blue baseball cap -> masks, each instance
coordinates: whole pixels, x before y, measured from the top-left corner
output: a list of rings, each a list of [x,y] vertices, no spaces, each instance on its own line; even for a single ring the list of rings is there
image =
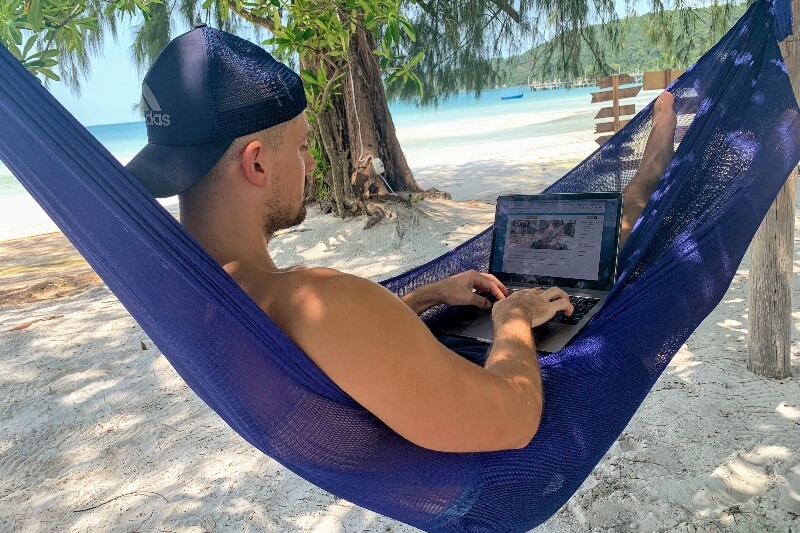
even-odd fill
[[[142,87],[142,101],[149,143],[125,166],[137,180],[156,197],[167,197],[181,193],[202,179],[219,160],[236,138],[263,130],[291,120],[303,112],[307,104],[301,79],[294,71],[276,60],[262,48],[236,36],[204,25],[200,26],[172,40],[159,55],[145,76]]]

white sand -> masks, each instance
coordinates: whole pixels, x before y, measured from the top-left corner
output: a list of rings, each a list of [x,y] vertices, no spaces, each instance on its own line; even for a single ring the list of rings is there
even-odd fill
[[[500,141],[470,148],[468,159],[459,159],[458,155],[446,149],[434,149],[414,152],[412,163],[415,177],[420,185],[426,188],[434,186],[451,194],[454,200],[471,199],[493,202],[498,195],[505,194],[525,193],[530,194],[539,192],[565,174],[598,147],[591,132],[557,134],[546,138],[537,138],[535,142],[528,140]]]
[[[433,143],[427,148],[406,148],[407,159],[419,184],[425,188],[434,187],[449,192],[455,200],[471,199],[492,202],[499,194],[536,193],[565,174],[598,148],[592,128],[592,120],[583,112],[576,110],[514,116],[504,115],[487,119],[458,121],[452,130],[443,126],[424,128],[426,137],[435,138],[441,136],[454,135],[454,132],[499,131],[509,128],[509,122],[517,127],[537,123],[543,118],[554,121],[576,116],[585,118],[587,126],[581,131],[525,139],[486,141],[469,145],[443,146]],[[398,130],[398,137],[422,135],[422,127],[409,130]]]
[[[0,429],[0,531],[313,531],[318,532],[415,531],[409,527],[360,508],[312,486],[250,447],[218,419],[183,383],[147,337],[104,286],[77,296],[0,312]],[[793,378],[781,381],[762,379],[746,371],[747,265],[745,261],[725,298],[680,351],[621,437],[570,502],[539,530],[547,532],[632,531],[725,531],[748,532],[800,531],[800,361],[796,354],[800,339],[794,336]],[[494,212],[490,204],[430,201],[363,232],[364,219],[344,221],[313,213],[305,224],[277,236],[272,248],[278,262],[325,265],[372,277],[385,277],[431,259],[489,225]],[[45,319],[19,331],[8,331],[13,326],[39,318]]]

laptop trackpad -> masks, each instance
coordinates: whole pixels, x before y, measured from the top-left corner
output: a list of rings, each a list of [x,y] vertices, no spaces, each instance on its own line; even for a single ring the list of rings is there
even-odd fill
[[[477,313],[474,314],[470,313],[465,316],[463,320],[456,325],[452,330],[454,334],[470,337],[482,342],[491,343],[493,338],[493,324],[491,316],[491,312],[478,310],[476,309]]]
[[[553,353],[562,349],[576,334],[576,325],[548,322],[533,329],[534,339],[537,351],[547,353]]]

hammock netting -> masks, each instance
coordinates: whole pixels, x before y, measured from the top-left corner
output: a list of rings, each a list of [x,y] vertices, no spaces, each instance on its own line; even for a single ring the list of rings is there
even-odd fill
[[[758,0],[714,48],[670,87],[678,116],[677,152],[621,254],[619,279],[604,309],[568,348],[541,359],[545,398],[543,420],[533,441],[525,449],[490,453],[444,453],[425,450],[401,438],[337,387],[255,304],[189,235],[125,170],[4,48],[0,47],[0,158],[48,213],[143,328],[194,392],[247,441],[297,474],[337,496],[428,531],[523,531],[538,525],[555,513],[571,496],[618,437],[678,348],[722,298],[759,224],[800,155],[798,109],[777,43],[791,31],[789,0]],[[651,127],[652,103],[600,149],[546,191],[551,192],[617,191],[634,175]],[[470,268],[486,271],[491,237],[488,230],[438,259],[383,283],[397,294]],[[433,318],[440,310],[432,309],[424,318]]]

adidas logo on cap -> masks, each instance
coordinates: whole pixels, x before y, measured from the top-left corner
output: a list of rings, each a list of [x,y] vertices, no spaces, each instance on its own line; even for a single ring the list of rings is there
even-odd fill
[[[169,114],[163,112],[158,102],[147,83],[143,83],[142,91],[143,95],[143,99],[142,103],[146,111],[145,116],[145,122],[147,126],[170,126],[171,120]]]

